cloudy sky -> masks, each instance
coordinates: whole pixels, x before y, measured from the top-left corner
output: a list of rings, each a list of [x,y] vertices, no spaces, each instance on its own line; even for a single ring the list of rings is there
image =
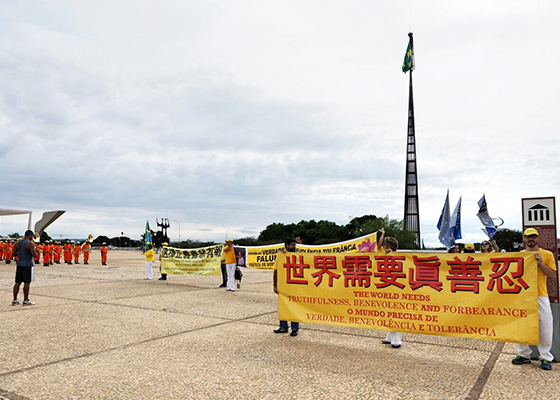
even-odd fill
[[[485,192],[491,216],[505,219],[504,228],[521,229],[521,197],[560,196],[559,128],[560,124],[558,26],[560,3],[553,1],[425,1],[235,0],[8,1],[0,1],[0,153],[2,180],[0,208],[33,210],[33,223],[47,210],[67,210],[47,231],[53,237],[119,236],[140,237],[147,219],[154,228],[156,218],[169,218],[171,239],[221,240],[256,235],[270,223],[296,223],[302,220],[327,220],[342,224],[364,213],[403,219],[408,95],[408,76],[400,70],[411,30],[414,34],[416,69],[413,73],[422,239],[427,246],[438,245],[436,224],[448,189],[452,206],[463,196],[463,242],[484,239],[477,216],[479,198]],[[25,216],[0,217],[0,235],[26,230]]]

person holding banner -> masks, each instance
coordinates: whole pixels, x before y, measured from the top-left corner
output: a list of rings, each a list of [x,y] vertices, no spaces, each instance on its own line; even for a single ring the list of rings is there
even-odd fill
[[[383,344],[391,344],[392,348],[400,348],[402,344],[402,336],[401,332],[396,332],[388,331],[385,338],[382,341]],[[392,253],[397,251],[398,247],[398,242],[396,238],[392,237],[385,237],[382,243],[383,244],[383,248],[386,254]]]
[[[480,250],[481,248],[481,253],[485,253],[500,252],[500,250],[495,240],[492,239],[491,242],[487,240],[482,241],[481,243]]]
[[[163,248],[159,255],[160,268],[160,273],[161,277],[157,280],[164,281],[168,280],[167,279],[167,274],[161,272],[162,270],[161,260],[162,256]],[[162,247],[165,247],[169,245],[167,244],[169,243],[165,242],[163,244],[162,242]]]
[[[225,245],[223,252],[224,257],[226,266],[227,278],[227,287],[226,291],[230,291],[235,292],[236,288],[235,275],[235,271],[237,263],[237,259],[235,253],[233,239],[227,239]]]
[[[287,239],[285,242],[285,252],[295,252],[297,243],[295,239]],[[288,333],[288,321],[280,320],[279,323],[279,328],[273,331],[275,333]],[[290,323],[292,331],[290,334],[290,336],[294,337],[298,335],[299,329],[299,322],[292,322]],[[278,285],[277,287],[278,273],[276,268],[273,273],[273,282],[274,292],[278,295]]]
[[[539,232],[534,228],[529,228],[524,231],[523,240],[525,251],[533,252],[538,266],[537,274],[538,290],[539,326],[539,337],[538,350],[540,355],[541,363],[540,368],[544,370],[551,370],[554,357],[551,352],[553,336],[553,318],[547,288],[547,278],[556,279],[556,265],[553,253],[539,247]],[[515,365],[531,363],[531,350],[528,344],[516,344],[517,355],[511,362]]]
[[[145,256],[146,260],[145,264],[146,270],[146,278],[144,279],[152,280],[153,278],[153,272],[152,267],[154,259],[154,251],[153,247],[151,243],[147,243],[147,249],[145,252]]]

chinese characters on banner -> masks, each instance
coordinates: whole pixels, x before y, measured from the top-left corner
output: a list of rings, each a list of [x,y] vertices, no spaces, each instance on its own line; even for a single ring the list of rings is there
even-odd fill
[[[198,275],[221,275],[220,263],[223,249],[223,244],[219,245],[195,249],[180,249],[169,247],[163,247],[161,255],[161,272],[165,274]]]
[[[308,254],[280,253],[277,261],[279,297],[279,319],[300,322],[425,334],[453,336],[532,344],[538,343],[537,265],[532,252],[475,254],[427,253],[397,253],[376,253]]]

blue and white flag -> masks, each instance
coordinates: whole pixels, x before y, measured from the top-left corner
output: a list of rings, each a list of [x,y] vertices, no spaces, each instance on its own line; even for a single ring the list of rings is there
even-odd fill
[[[492,219],[489,215],[486,201],[484,194],[478,202],[479,210],[477,215],[484,227],[483,230],[487,235],[491,239],[496,233],[497,229]]]
[[[442,212],[438,222],[437,227],[439,230],[438,240],[448,249],[454,245],[454,239],[451,233],[450,225],[451,221],[450,213],[449,200],[449,190],[448,190],[446,198]]]
[[[453,238],[453,246],[456,240],[462,238],[461,225],[461,205],[462,197],[460,197],[453,213],[451,216],[450,227],[451,231],[451,235]]]

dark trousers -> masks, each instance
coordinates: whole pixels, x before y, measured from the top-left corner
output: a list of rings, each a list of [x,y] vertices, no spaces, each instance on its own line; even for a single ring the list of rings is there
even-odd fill
[[[222,283],[222,285],[225,286],[227,285],[227,275],[226,266],[223,262],[221,265]]]

